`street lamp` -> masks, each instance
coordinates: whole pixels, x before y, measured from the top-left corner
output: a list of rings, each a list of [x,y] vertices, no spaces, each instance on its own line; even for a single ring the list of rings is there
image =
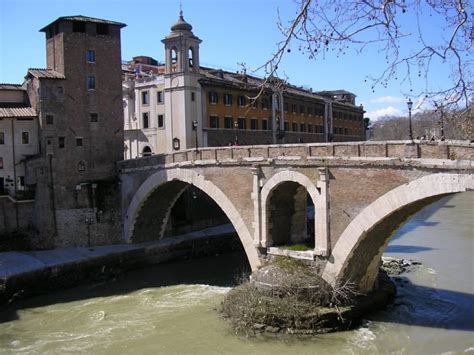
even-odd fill
[[[198,150],[198,132],[197,130],[198,126],[198,122],[197,120],[193,120],[192,123],[192,127],[195,132],[195,145],[196,153]]]
[[[409,112],[409,139],[413,141],[412,124],[411,113],[413,105],[413,103],[410,98],[407,102],[407,104]]]

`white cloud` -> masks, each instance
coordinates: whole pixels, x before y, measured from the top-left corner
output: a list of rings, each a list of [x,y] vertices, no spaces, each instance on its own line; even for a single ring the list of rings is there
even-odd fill
[[[380,97],[373,99],[370,100],[371,103],[377,103],[390,104],[394,104],[399,103],[406,102],[406,99],[402,97],[394,96],[383,96],[381,97]]]
[[[376,120],[382,117],[387,116],[400,116],[404,114],[401,110],[392,106],[388,107],[371,111],[369,111],[364,115],[372,120]]]

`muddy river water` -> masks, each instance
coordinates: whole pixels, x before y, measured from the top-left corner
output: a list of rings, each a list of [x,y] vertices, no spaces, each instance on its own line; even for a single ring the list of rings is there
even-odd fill
[[[0,308],[0,354],[63,354],[72,353],[97,354],[346,354],[453,354],[474,353],[474,192],[467,192],[442,199],[412,217],[395,235],[386,250],[386,255],[416,260],[422,263],[396,279],[398,294],[394,305],[366,320],[360,328],[350,331],[323,335],[307,339],[293,339],[272,337],[244,338],[235,335],[215,310],[235,279],[244,270],[245,261],[239,253],[155,266],[144,270],[137,270],[105,283],[98,283],[22,301],[11,307]]]

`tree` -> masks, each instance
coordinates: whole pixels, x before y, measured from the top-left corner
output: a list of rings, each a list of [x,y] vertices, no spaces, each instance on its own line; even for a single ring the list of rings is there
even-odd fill
[[[312,59],[322,58],[333,52],[338,56],[345,55],[354,48],[360,55],[375,46],[384,57],[386,64],[384,70],[374,76],[368,75],[366,81],[370,82],[373,90],[381,86],[385,87],[392,81],[412,83],[415,79],[424,78],[426,83],[424,91],[410,94],[424,95],[425,99],[443,101],[443,107],[464,105],[468,107],[473,96],[473,81],[472,77],[474,65],[472,50],[474,31],[472,22],[468,17],[468,0],[295,0],[297,7],[296,16],[286,23],[280,18],[278,25],[284,37],[273,56],[258,69],[263,69],[268,77],[277,76],[278,66],[285,54],[291,52],[291,44],[296,41],[299,50]],[[441,65],[449,68],[451,86],[444,88],[434,88],[429,85],[430,78],[439,74],[434,72],[434,65]]]

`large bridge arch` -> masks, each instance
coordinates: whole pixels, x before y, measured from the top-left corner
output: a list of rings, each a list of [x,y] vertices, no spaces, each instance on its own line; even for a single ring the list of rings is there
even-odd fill
[[[270,198],[274,190],[282,184],[290,182],[299,184],[304,187],[312,200],[315,207],[314,229],[315,233],[315,248],[320,253],[324,254],[328,249],[327,216],[325,206],[326,208],[326,199],[321,197],[322,195],[313,181],[307,176],[300,172],[289,170],[288,170],[275,173],[263,186],[261,191],[262,211],[262,246],[269,246],[271,242],[269,236],[268,224],[269,214],[270,216],[269,205]]]
[[[215,184],[208,180],[203,175],[191,170],[178,168],[174,169],[160,170],[150,176],[142,183],[133,196],[127,208],[124,220],[124,238],[127,243],[131,243],[136,221],[141,209],[146,201],[157,188],[171,182],[178,182],[174,187],[174,196],[170,201],[165,218],[165,222],[173,205],[184,190],[186,186],[193,185],[208,195],[219,206],[229,219],[233,225],[240,239],[249,261],[252,270],[257,269],[261,264],[257,250],[253,244],[253,240],[246,225],[239,212],[233,204],[227,197]]]
[[[333,283],[337,280],[349,280],[358,284],[361,291],[366,292],[373,288],[378,272],[380,258],[392,235],[386,230],[395,231],[401,223],[405,221],[410,215],[444,195],[461,192],[474,188],[474,175],[466,174],[439,173],[425,176],[393,189],[380,197],[364,209],[346,228],[338,240],[326,265],[322,276],[329,282]]]

